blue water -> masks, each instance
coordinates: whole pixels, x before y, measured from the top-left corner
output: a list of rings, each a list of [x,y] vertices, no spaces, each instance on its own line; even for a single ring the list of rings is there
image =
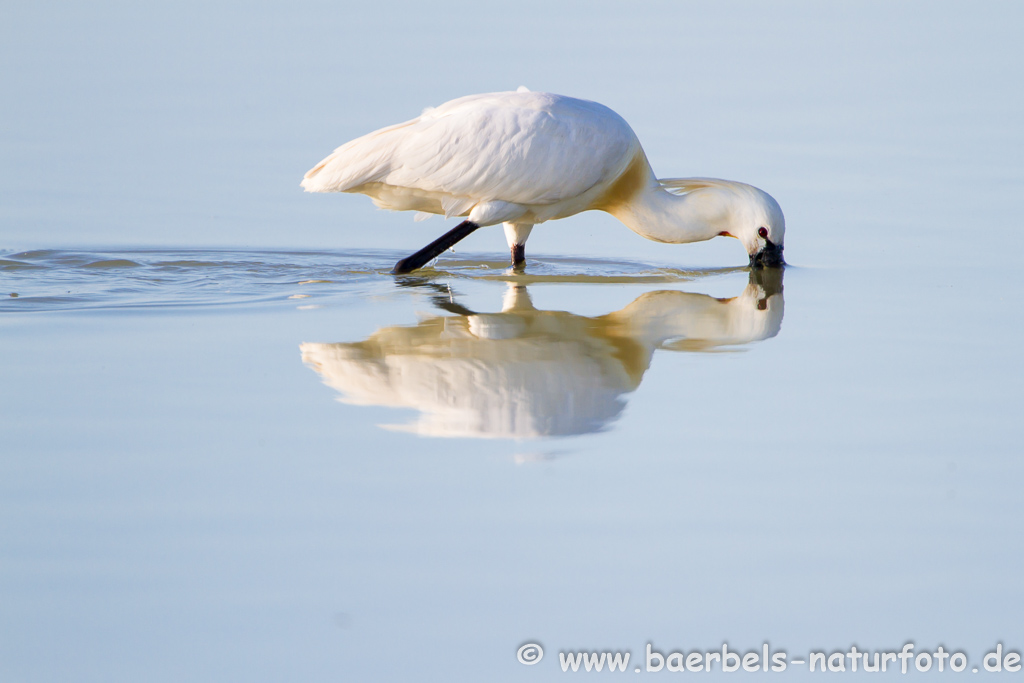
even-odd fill
[[[792,660],[811,652],[960,649],[985,678],[984,653],[1024,648],[1020,412],[1024,405],[1016,269],[1024,178],[1024,70],[1018,5],[742,3],[712,5],[528,3],[496,8],[456,3],[392,7],[212,3],[198,5],[18,5],[1,22],[0,226],[0,681],[522,681],[562,678],[559,651],[630,651],[632,671],[650,642],[657,651],[784,649]],[[458,95],[522,86],[593,98],[617,109],[634,127],[661,176],[712,175],[752,182],[775,195],[787,214],[786,274],[751,273],[735,240],[676,246],[647,243],[606,215],[586,214],[533,231],[525,273],[509,271],[500,230],[480,230],[424,272],[395,278],[390,267],[451,225],[376,211],[364,197],[302,195],[300,175],[339,143]],[[516,649],[532,641],[545,649],[536,666],[518,663]],[[782,676],[810,675],[794,664]]]

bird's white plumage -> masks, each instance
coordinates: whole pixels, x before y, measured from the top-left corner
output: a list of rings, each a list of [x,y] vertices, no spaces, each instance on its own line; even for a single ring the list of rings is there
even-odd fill
[[[633,130],[617,113],[598,103],[547,93],[521,91],[466,96],[440,105],[407,122],[384,128],[342,145],[305,175],[301,186],[311,192],[354,192],[368,195],[382,208],[452,216],[465,216],[478,226],[505,223],[509,244],[522,246],[534,224],[593,209],[606,210],[643,237],[662,242],[685,243],[726,235],[740,239],[751,257],[771,247],[780,261],[786,222],[775,199],[751,185],[722,180],[698,179],[657,180]]]
[[[372,195],[383,208],[410,209],[448,215],[466,215],[477,203],[498,200],[549,215],[545,208],[578,197],[620,175],[641,146],[627,123],[612,110],[593,102],[544,93],[512,92],[463,97],[426,111],[418,118],[368,134],[344,145],[306,174],[302,186],[309,191],[332,192],[361,192]]]
[[[326,383],[339,391],[345,403],[411,408],[421,412],[419,420],[399,428],[434,436],[525,438],[586,433],[603,429],[623,411],[626,395],[638,387],[657,349],[692,352],[737,347],[777,335],[784,315],[783,295],[751,282],[739,296],[727,300],[681,291],[654,291],[643,294],[623,309],[596,318],[535,308],[525,287],[509,286],[502,312],[451,316],[425,316],[414,326],[391,326],[380,329],[363,342],[330,344],[306,343],[301,345],[302,360],[317,371]]]

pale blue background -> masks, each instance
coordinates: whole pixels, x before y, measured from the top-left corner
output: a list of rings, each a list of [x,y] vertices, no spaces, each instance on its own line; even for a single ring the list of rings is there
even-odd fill
[[[545,2],[490,5],[473,2],[395,5],[375,3],[9,3],[3,24],[0,117],[2,247],[149,244],[342,248],[417,247],[426,226],[413,226],[408,215],[385,215],[357,197],[304,196],[297,185],[306,169],[344,141],[460,95],[527,86],[606,102],[632,124],[661,176],[707,175],[748,181],[776,195],[801,237],[786,244],[789,260],[796,263],[935,263],[951,253],[976,265],[1015,262],[1018,249],[987,249],[988,243],[1013,239],[1010,206],[1020,208],[1024,64],[1017,32],[1022,11],[1018,3],[857,3],[848,7],[803,3],[563,3]],[[609,217],[592,214],[538,231],[529,246],[539,252],[650,255],[665,258],[665,248],[639,240]],[[738,244],[722,241],[678,249],[719,266],[723,257],[743,263]],[[485,249],[502,243],[497,230],[467,244]]]
[[[301,272],[225,267],[221,290],[179,280],[142,290],[116,273],[59,267],[0,275],[21,298],[0,304],[0,679],[7,681],[545,680],[559,677],[558,649],[661,649],[758,648],[765,639],[796,656],[810,649],[898,649],[905,642],[966,650],[975,666],[995,642],[1022,648],[1021,364],[1018,266],[1024,174],[1024,60],[1019,3],[543,3],[512,4],[6,3],[0,33],[0,251],[79,248],[100,258],[115,247],[314,249],[336,281],[320,290],[300,289]],[[376,211],[364,197],[303,195],[301,174],[340,143],[458,95],[523,86],[601,100],[630,121],[662,176],[708,175],[750,181],[775,195],[787,215],[786,316],[779,336],[732,354],[659,353],[619,420],[605,433],[543,442],[426,439],[378,428],[408,418],[385,408],[342,406],[298,356],[301,342],[360,341],[382,326],[413,324],[430,300],[372,273],[441,232],[444,222]],[[702,266],[744,265],[746,257],[733,240],[674,247],[646,242],[605,215],[588,214],[535,230],[532,253]],[[530,289],[539,308],[599,316],[657,286],[538,285]],[[458,299],[476,310],[499,311],[503,285],[454,279]],[[744,273],[693,283],[690,290],[733,297],[747,284]],[[504,256],[504,238],[495,230],[475,234],[460,251]],[[535,668],[516,663],[515,648],[536,638],[549,653]],[[104,293],[46,307],[65,288]],[[301,311],[285,297],[300,290],[323,308]],[[351,261],[351,249],[396,250]]]

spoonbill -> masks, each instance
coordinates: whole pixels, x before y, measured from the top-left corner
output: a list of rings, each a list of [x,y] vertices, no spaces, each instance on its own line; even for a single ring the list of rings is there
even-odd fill
[[[667,243],[689,243],[724,236],[740,239],[749,255],[751,267],[782,266],[785,222],[780,206],[768,193],[745,183],[709,178],[657,179],[638,139],[625,120],[609,108],[595,102],[521,88],[517,91],[465,96],[425,111],[415,119],[375,131],[341,146],[305,174],[301,185],[307,192],[343,192],[367,194],[379,208],[461,217],[466,219],[426,247],[397,263],[392,273],[407,273],[422,267],[480,227],[503,224],[514,268],[525,264],[525,244],[535,224],[591,210],[605,210],[644,238]]]
[[[593,317],[535,307],[526,286],[509,283],[499,313],[477,312],[460,305],[447,288],[434,302],[446,315],[423,315],[415,325],[383,326],[363,341],[336,343],[305,343],[300,346],[302,361],[339,393],[342,403],[415,409],[421,416],[410,424],[380,426],[431,436],[524,439],[595,432],[604,429],[621,415],[629,395],[639,387],[657,351],[702,352],[741,347],[778,335],[785,311],[782,269],[751,269],[746,288],[736,297],[721,299],[697,293],[668,290],[646,292],[620,310]]]

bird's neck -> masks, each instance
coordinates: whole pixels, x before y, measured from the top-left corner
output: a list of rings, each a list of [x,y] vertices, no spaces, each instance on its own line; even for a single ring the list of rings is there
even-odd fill
[[[677,195],[667,191],[661,186],[648,165],[644,163],[646,174],[635,184],[636,188],[629,200],[610,206],[606,210],[635,232],[651,240],[668,243],[686,243],[708,240],[729,229],[720,206],[717,202],[707,202],[692,194]]]

